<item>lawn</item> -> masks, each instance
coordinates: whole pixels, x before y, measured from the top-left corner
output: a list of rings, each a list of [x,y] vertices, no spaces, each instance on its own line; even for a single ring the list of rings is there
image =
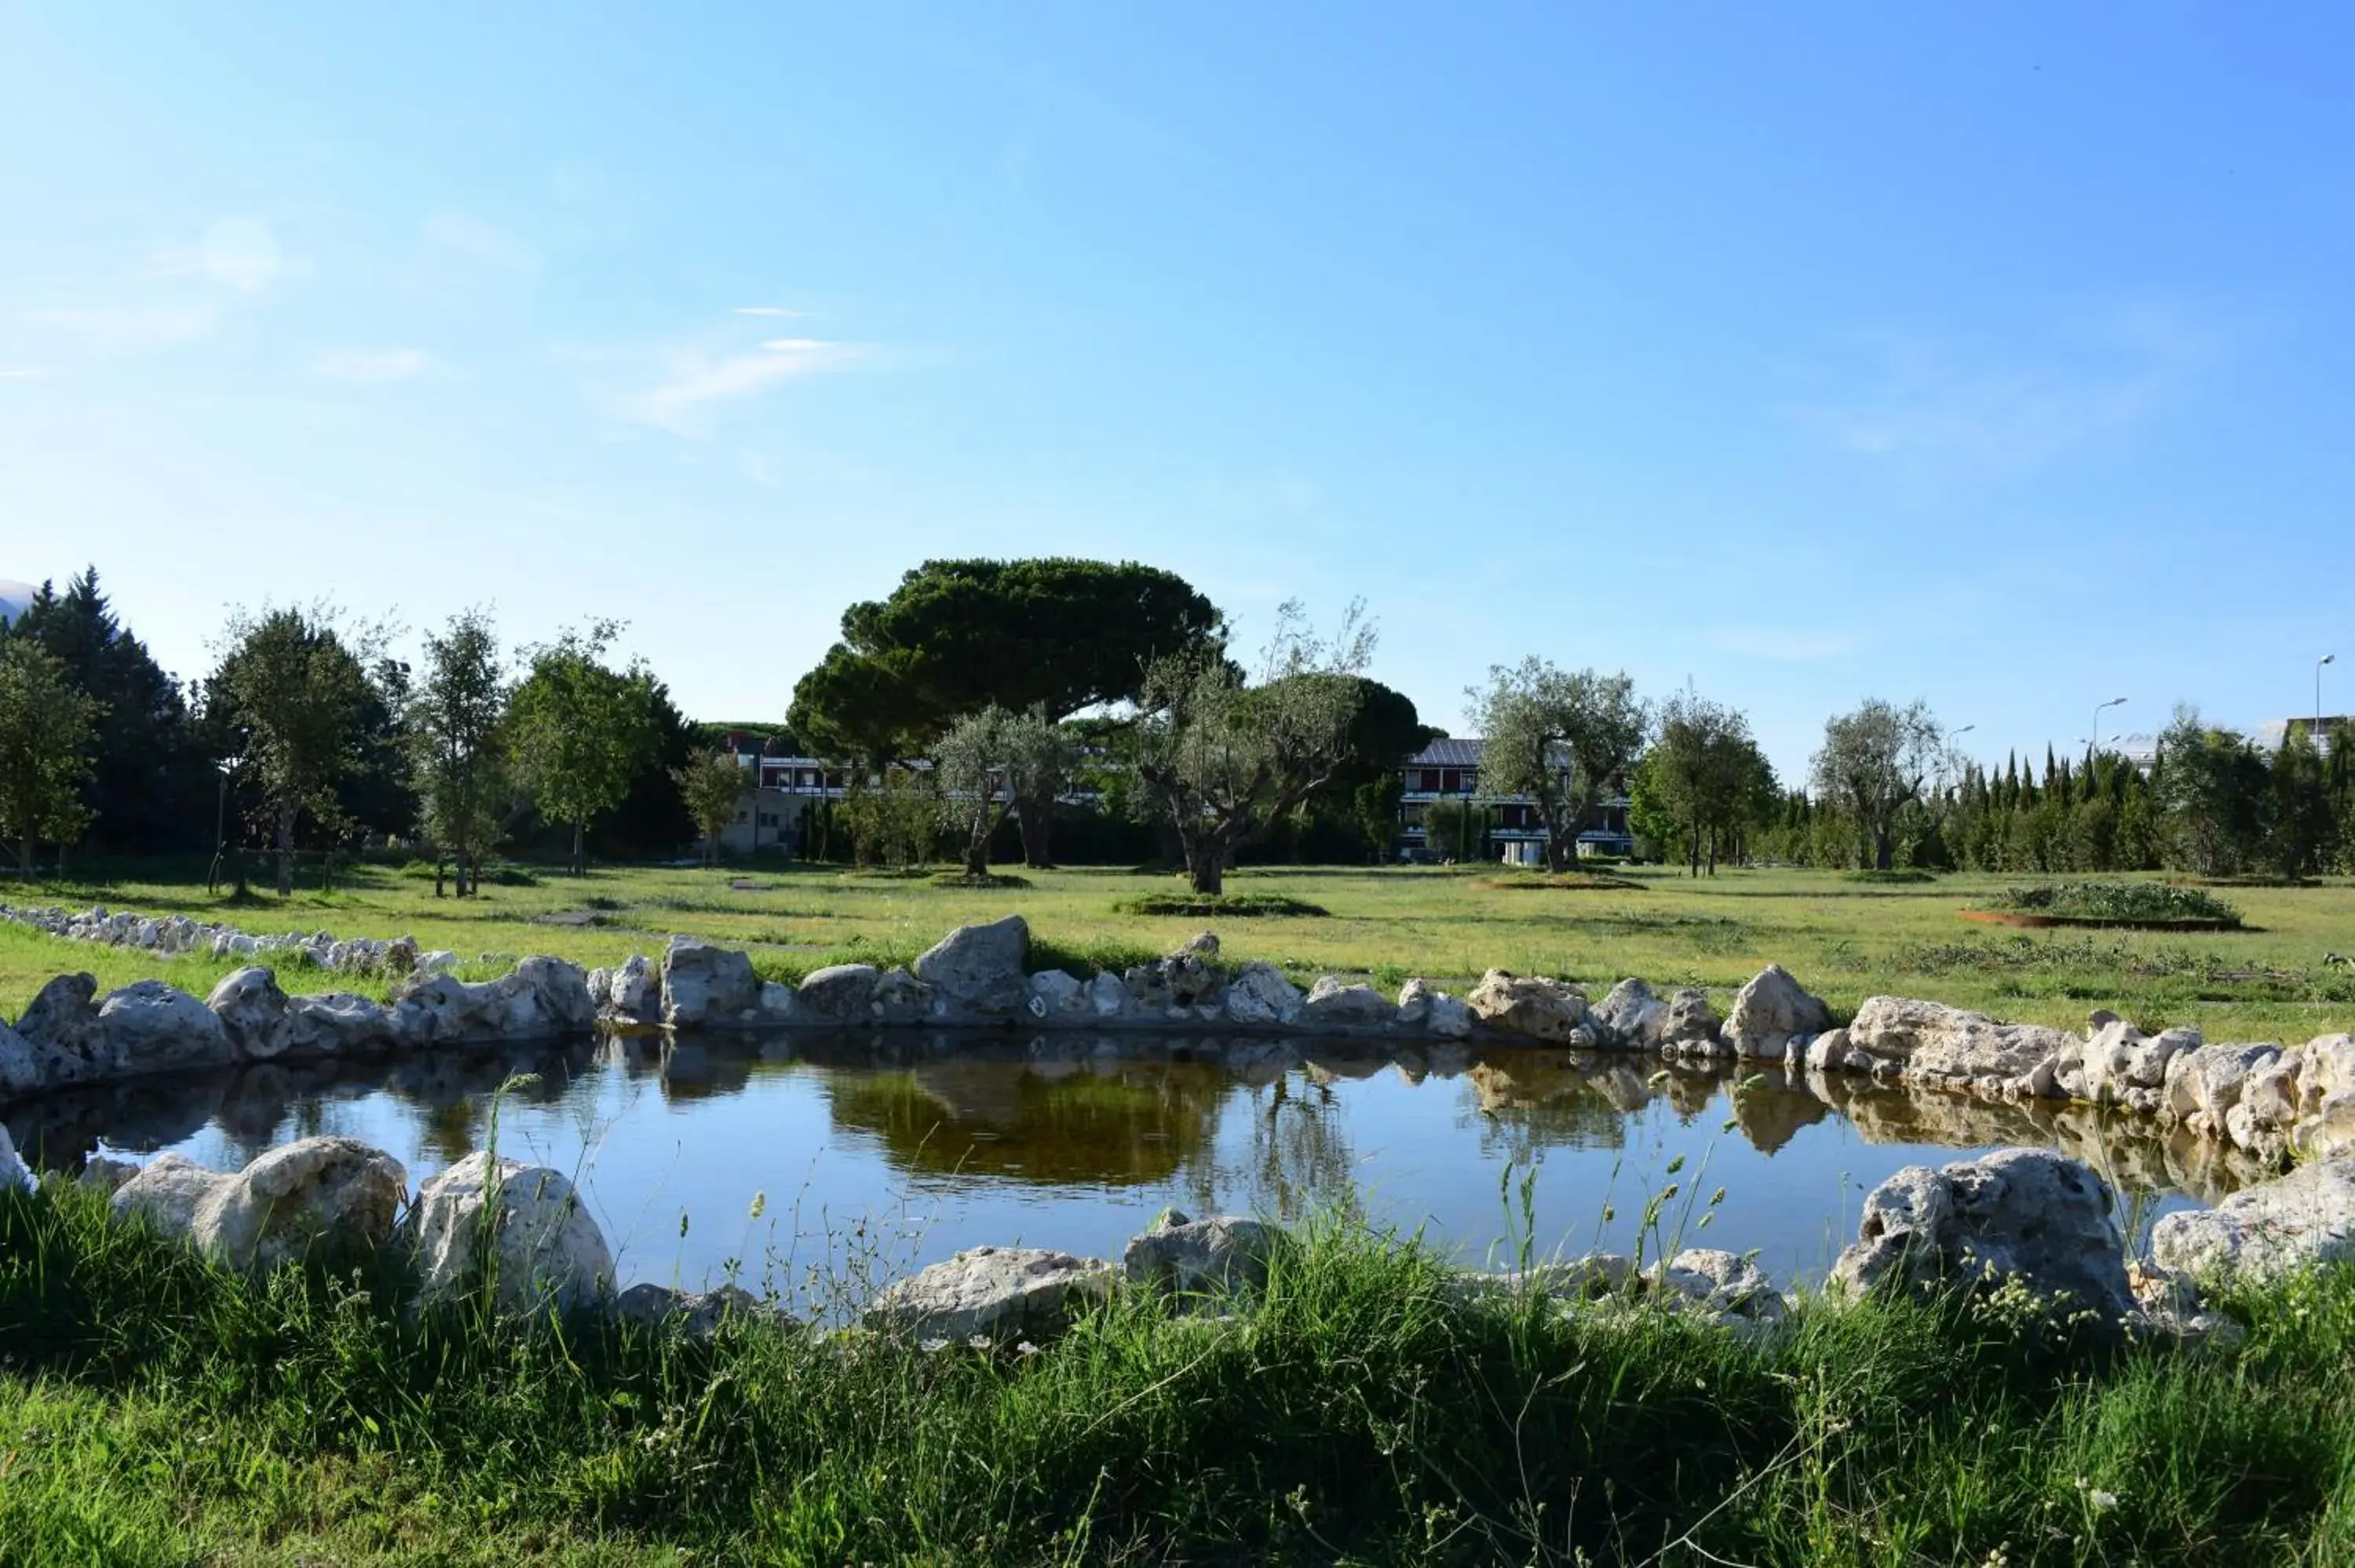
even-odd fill
[[[1205,926],[1217,930],[1231,959],[1266,958],[1303,979],[1323,971],[1369,977],[1386,988],[1417,974],[1459,988],[1487,967],[1565,975],[1599,990],[1623,976],[1710,988],[1721,1002],[1767,961],[1779,961],[1842,1011],[1883,991],[1944,1000],[2009,1019],[2081,1026],[2088,1009],[2109,1006],[2147,1027],[2195,1022],[2213,1039],[2294,1039],[2355,1027],[2355,966],[2326,963],[2327,953],[2355,954],[2355,883],[2222,888],[2247,922],[2244,931],[2012,930],[1968,924],[1958,912],[1992,906],[2030,879],[1958,875],[1923,883],[1862,883],[1821,871],[1730,870],[1698,881],[1656,867],[1564,885],[1493,868],[1278,868],[1241,872],[1230,883],[1235,895],[1298,901],[1326,913],[1247,917],[1134,913],[1138,900],[1183,889],[1169,876],[1086,867],[1026,874],[1029,886],[972,890],[911,875],[786,865],[720,868],[603,867],[577,881],[553,869],[518,869],[474,899],[434,898],[431,878],[394,867],[361,867],[334,892],[259,896],[239,906],[172,865],[96,867],[88,880],[8,889],[9,902],[88,905],[229,920],[252,932],[326,928],[340,937],[413,935],[424,947],[453,949],[483,971],[526,953],[552,953],[591,967],[660,949],[672,932],[750,949],[764,974],[788,980],[826,962],[906,962],[954,925],[1018,912],[1029,919],[1043,963],[1116,967],[1177,946]],[[154,974],[199,992],[230,965],[173,963],[0,927],[0,1011],[13,1015],[52,973],[87,968],[107,986]],[[328,977],[296,972],[290,985],[324,990]]]

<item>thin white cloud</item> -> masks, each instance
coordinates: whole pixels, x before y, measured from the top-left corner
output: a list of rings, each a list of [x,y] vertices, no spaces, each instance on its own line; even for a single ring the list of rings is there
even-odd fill
[[[27,319],[37,325],[56,330],[87,348],[101,353],[128,353],[176,347],[208,336],[218,326],[222,314],[216,305],[175,306],[142,306],[63,307],[29,312]]]
[[[343,351],[324,355],[313,364],[314,373],[325,377],[363,385],[394,382],[411,378],[434,367],[433,356],[418,349],[399,349],[383,351]]]
[[[806,319],[811,313],[771,305],[736,306],[732,313],[741,315],[786,319]]]
[[[36,368],[26,366],[0,366],[0,380],[23,380],[36,378],[39,373]]]
[[[150,270],[159,277],[194,277],[223,285],[243,294],[260,294],[282,280],[305,270],[305,263],[289,257],[271,228],[245,218],[224,218],[210,225],[195,247],[168,249],[153,257]]]
[[[537,273],[542,266],[541,253],[527,242],[500,228],[457,212],[446,211],[433,215],[424,225],[423,236],[429,243],[474,261],[503,270],[524,274]]]
[[[1881,333],[1869,338],[1869,387],[1860,394],[1798,410],[1800,420],[1838,449],[1926,480],[1963,472],[2016,471],[2045,465],[2084,445],[2137,427],[2181,396],[2213,353],[2213,339],[2163,311],[2121,314],[2034,347],[1998,346],[1911,333]]]
[[[619,400],[615,410],[623,418],[688,438],[703,437],[718,406],[755,396],[786,381],[836,370],[857,359],[862,352],[858,345],[803,337],[765,340],[753,352],[677,351],[669,355],[663,377],[654,387]]]
[[[1742,657],[1785,662],[1811,662],[1845,657],[1858,650],[1861,641],[1858,636],[1800,626],[1754,625],[1717,629],[1707,639],[1713,647]]]

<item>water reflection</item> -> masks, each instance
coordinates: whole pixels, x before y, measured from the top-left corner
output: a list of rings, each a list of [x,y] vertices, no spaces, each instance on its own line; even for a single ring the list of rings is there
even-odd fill
[[[753,1191],[790,1193],[804,1232],[852,1215],[922,1207],[907,1265],[986,1240],[1111,1252],[1163,1203],[1294,1217],[1336,1209],[1432,1234],[1476,1254],[1499,1241],[1498,1178],[1511,1166],[1540,1172],[1545,1245],[1627,1243],[1601,1217],[1680,1158],[1733,1193],[1710,1240],[1762,1248],[1785,1274],[1818,1270],[1848,1233],[1859,1193],[1902,1164],[2003,1145],[2051,1145],[2095,1162],[2144,1206],[2212,1199],[2264,1173],[2243,1157],[2181,1131],[2073,1106],[1999,1104],[1881,1089],[1854,1079],[1727,1072],[1571,1051],[1158,1038],[943,1034],[903,1031],[758,1039],[602,1036],[552,1046],[248,1067],[55,1096],[6,1110],[8,1131],[36,1162],[70,1171],[91,1153],[178,1150],[220,1169],[240,1166],[275,1144],[323,1132],[344,1132],[389,1148],[419,1180],[489,1140],[495,1113],[502,1148],[585,1173],[592,1201],[634,1275],[699,1280],[763,1245],[791,1251],[795,1234],[748,1235],[742,1219]]]

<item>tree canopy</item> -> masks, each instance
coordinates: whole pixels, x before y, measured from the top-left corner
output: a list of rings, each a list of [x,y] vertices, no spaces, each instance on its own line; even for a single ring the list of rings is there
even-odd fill
[[[1899,813],[1919,799],[1943,758],[1941,727],[1924,703],[1917,701],[1902,709],[1882,699],[1869,699],[1852,713],[1827,720],[1824,744],[1813,759],[1813,778],[1817,793],[1843,810],[1858,836],[1860,856],[1880,870],[1892,870]]]
[[[1548,836],[1547,853],[1552,869],[1565,869],[1575,858],[1578,832],[1593,821],[1605,791],[1624,777],[1644,745],[1651,717],[1625,673],[1604,675],[1590,668],[1568,673],[1533,656],[1517,666],[1492,666],[1488,688],[1467,692],[1485,745],[1479,772],[1484,794],[1526,796]]]
[[[872,762],[905,757],[929,745],[955,717],[994,703],[1014,713],[1039,709],[1051,723],[1096,705],[1136,697],[1146,662],[1217,637],[1222,622],[1215,606],[1176,574],[1143,565],[1067,558],[932,560],[906,573],[889,599],[852,604],[842,617],[842,639],[796,687],[789,718],[791,728],[821,755]]]
[[[76,687],[63,662],[32,638],[0,639],[0,832],[18,842],[20,874],[31,877],[37,842],[67,842],[81,832],[91,816],[80,795],[92,769],[88,755],[101,718],[99,705]]]
[[[562,634],[555,642],[531,650],[528,672],[509,703],[514,754],[519,774],[542,816],[572,829],[569,867],[574,876],[585,874],[587,825],[592,819],[619,806],[629,793],[633,779],[655,747],[652,678],[639,666],[615,672],[601,661],[620,628],[615,622],[601,621]]]

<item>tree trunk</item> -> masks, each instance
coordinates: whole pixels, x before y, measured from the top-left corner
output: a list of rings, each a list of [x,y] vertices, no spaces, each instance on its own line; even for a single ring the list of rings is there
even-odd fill
[[[976,881],[985,880],[988,877],[988,839],[986,835],[969,839],[964,860],[964,874],[966,878]]]
[[[438,899],[444,896],[444,877],[446,863],[438,856],[435,864],[435,882],[433,896]]]
[[[1876,829],[1875,837],[1875,863],[1878,870],[1885,872],[1893,870],[1893,836],[1888,829]]]
[[[293,829],[298,808],[290,802],[282,804],[279,810],[276,832],[277,865],[277,892],[282,898],[292,895],[293,878]]]
[[[1216,835],[1188,836],[1184,846],[1191,891],[1199,895],[1215,896],[1222,895],[1225,845]]]
[[[585,874],[585,820],[575,821],[569,868],[570,874],[578,878]]]
[[[19,864],[21,876],[29,883],[34,874],[36,846],[33,837],[29,832],[20,839],[19,853]]]
[[[1047,869],[1052,865],[1050,846],[1053,798],[1050,795],[1042,800],[1024,800],[1018,804],[1017,812],[1026,866],[1031,869]]]

